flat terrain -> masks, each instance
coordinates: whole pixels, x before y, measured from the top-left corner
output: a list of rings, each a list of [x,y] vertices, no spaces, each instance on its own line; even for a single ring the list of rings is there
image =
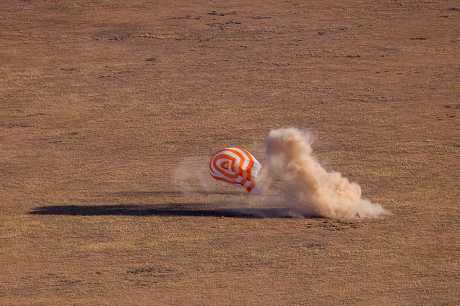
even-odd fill
[[[0,13],[0,305],[460,305],[460,129],[460,1],[268,1],[264,0],[216,1],[94,1],[1,0]],[[207,158],[212,152],[229,145],[260,146],[271,129],[288,126],[311,129],[318,138],[313,148],[325,165],[360,183],[366,197],[390,210],[394,215],[382,219],[345,221],[327,219],[255,218],[252,207],[235,214],[245,195],[240,189],[225,186],[183,194],[173,181],[174,170],[185,160]]]

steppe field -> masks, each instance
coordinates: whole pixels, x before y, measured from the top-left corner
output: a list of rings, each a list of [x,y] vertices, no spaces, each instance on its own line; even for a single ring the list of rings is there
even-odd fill
[[[156,1],[87,0],[0,0],[0,305],[460,305],[460,1],[353,0],[347,1],[318,0]],[[377,219],[291,218],[272,213],[281,208],[247,203],[248,194],[241,188],[212,181],[211,176],[200,176],[213,152],[228,146],[244,146],[264,161],[264,142],[270,130],[285,127],[308,129],[315,135],[314,154],[328,170],[336,170],[361,186],[364,197],[393,213]],[[175,184],[180,169],[187,169],[189,185]]]

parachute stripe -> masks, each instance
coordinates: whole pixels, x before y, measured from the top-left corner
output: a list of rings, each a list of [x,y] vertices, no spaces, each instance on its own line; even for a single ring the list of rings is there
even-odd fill
[[[226,150],[234,153],[239,157],[241,161],[239,167],[240,173],[244,175],[242,176],[247,178],[247,174],[245,170],[243,168],[244,161],[248,160],[245,158],[240,150],[237,149],[239,148],[230,148]]]
[[[255,186],[253,169],[255,166],[255,174],[257,174],[260,168],[259,162],[245,149],[236,147],[230,147],[216,152],[210,161],[209,166],[211,176],[217,180],[223,181],[229,183],[242,185],[249,193]]]
[[[241,172],[246,179],[250,181],[251,179],[251,170],[254,164],[252,155],[250,153],[243,149],[237,148],[229,148],[230,151],[234,152],[239,155],[239,157],[243,159],[244,160],[246,165],[245,167],[246,171],[240,164]]]
[[[212,162],[214,172],[218,172],[224,176],[229,177],[227,178],[233,179],[238,177],[238,172],[237,174],[234,170],[235,158],[232,157],[225,154],[220,154],[213,159]],[[230,167],[233,171],[233,173],[229,172],[225,169],[224,169],[217,163],[219,159],[223,159],[228,160],[230,161],[231,167]]]
[[[245,153],[249,160],[249,164],[247,168],[248,169],[246,174],[249,181],[251,180],[252,173],[252,169],[254,165],[254,157],[248,151],[243,148],[241,148]]]

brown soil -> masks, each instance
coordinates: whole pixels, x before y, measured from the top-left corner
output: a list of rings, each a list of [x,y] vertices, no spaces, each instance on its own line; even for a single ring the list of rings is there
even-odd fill
[[[458,1],[193,1],[22,1],[0,0],[0,305],[9,305],[460,305],[459,111],[460,107],[460,5]],[[252,212],[227,210],[238,204],[238,190],[223,186],[220,193],[200,191],[193,195],[183,195],[172,183],[171,176],[176,164],[187,157],[203,156],[228,145],[260,145],[270,129],[288,126],[312,129],[319,136],[314,148],[323,162],[361,184],[367,197],[392,211],[392,216],[377,220],[340,221],[325,219],[254,218]]]

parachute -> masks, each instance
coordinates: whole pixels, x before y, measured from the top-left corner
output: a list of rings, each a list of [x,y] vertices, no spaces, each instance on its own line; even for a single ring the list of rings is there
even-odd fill
[[[247,192],[251,192],[255,187],[256,183],[255,180],[261,168],[261,165],[253,155],[243,148],[235,147],[230,147],[219,151],[213,155],[210,161],[210,173],[213,178],[219,180],[229,183],[243,186]]]

